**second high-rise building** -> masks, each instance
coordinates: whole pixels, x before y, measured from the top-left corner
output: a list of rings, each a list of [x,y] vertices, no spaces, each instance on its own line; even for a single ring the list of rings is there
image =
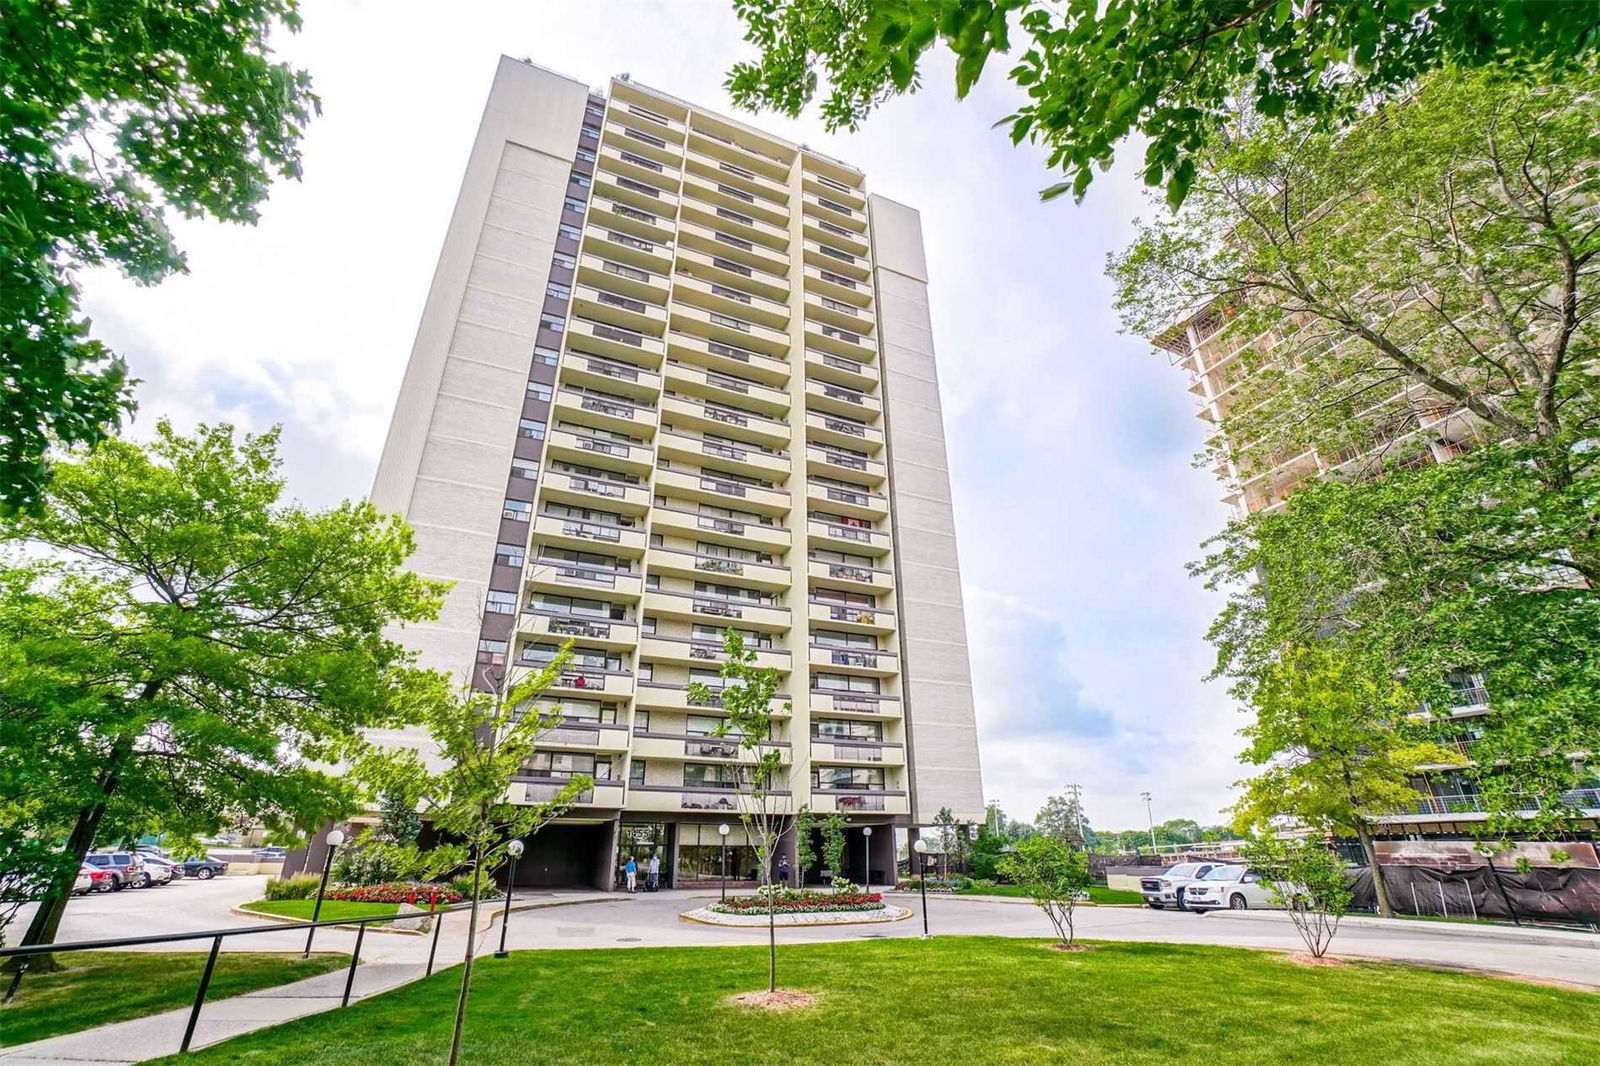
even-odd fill
[[[754,873],[731,791],[738,747],[714,736],[721,710],[689,699],[691,681],[718,687],[723,630],[732,626],[781,677],[790,712],[775,738],[792,770],[790,805],[849,817],[847,876],[894,877],[894,828],[930,823],[943,807],[960,819],[982,818],[982,791],[919,217],[913,209],[865,191],[862,174],[848,165],[620,77],[603,93],[527,63],[503,58],[464,179],[381,460],[372,499],[416,528],[415,570],[455,583],[439,621],[403,634],[425,663],[482,686],[521,666],[537,668],[571,638],[577,655],[546,701],[563,719],[512,794],[535,803],[581,772],[596,779],[581,805],[534,841],[518,881],[609,884],[622,857],[658,853],[673,884],[717,878],[721,871],[718,825],[729,821],[733,876]]]

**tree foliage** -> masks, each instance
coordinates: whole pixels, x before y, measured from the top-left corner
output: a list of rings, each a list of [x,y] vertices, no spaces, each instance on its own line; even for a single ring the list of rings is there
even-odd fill
[[[1017,842],[1009,855],[999,862],[999,872],[1021,887],[1050,920],[1062,944],[1070,945],[1073,941],[1075,905],[1086,895],[1091,883],[1087,852],[1071,848],[1057,837],[1041,834]]]
[[[1273,900],[1285,909],[1311,955],[1319,959],[1325,955],[1353,899],[1353,892],[1342,861],[1323,841],[1315,839],[1280,839],[1264,835],[1250,842],[1241,852],[1252,869],[1261,875]]]
[[[0,285],[0,510],[36,504],[47,476],[46,454],[52,444],[94,444],[111,432],[132,407],[127,367],[90,330],[80,310],[77,271],[112,265],[140,283],[153,284],[186,266],[164,221],[164,209],[234,222],[254,222],[274,178],[300,176],[299,136],[317,105],[306,74],[273,60],[267,37],[276,26],[298,29],[297,0],[242,0],[200,8],[176,0],[11,0],[0,20]]]
[[[846,841],[844,816],[835,811],[821,821],[822,852],[823,864],[830,871],[835,880],[842,878],[845,862]]]
[[[289,834],[347,814],[357,803],[351,782],[324,769],[360,751],[362,729],[403,723],[433,683],[385,633],[393,625],[434,617],[443,587],[401,569],[413,546],[408,527],[360,502],[317,513],[283,501],[276,432],[236,439],[230,426],[204,427],[186,438],[163,422],[148,446],[109,440],[88,457],[59,463],[42,510],[0,521],[0,545],[11,548],[0,567],[0,811],[16,812],[63,856],[47,904],[39,909],[26,942],[48,942],[81,857],[97,843],[158,831],[180,837],[214,833],[236,815]]]
[[[1087,817],[1080,809],[1080,801],[1072,795],[1054,795],[1048,797],[1035,817],[1034,828],[1037,833],[1080,846],[1085,846],[1085,836],[1093,836]]]
[[[734,66],[727,81],[736,103],[797,116],[820,94],[822,116],[829,129],[855,129],[878,105],[921,88],[921,64],[938,44],[955,57],[955,94],[965,98],[993,55],[1010,55],[1015,35],[1022,39],[1008,78],[1026,94],[1027,102],[1002,120],[1015,144],[1027,139],[1046,148],[1050,166],[1064,171],[1064,180],[1043,191],[1045,197],[1086,193],[1096,172],[1110,166],[1119,143],[1135,134],[1147,142],[1142,171],[1148,185],[1165,185],[1170,203],[1181,203],[1199,171],[1197,156],[1243,99],[1264,115],[1297,119],[1336,119],[1348,115],[1371,95],[1402,93],[1418,76],[1444,67],[1474,68],[1488,64],[1545,64],[1562,71],[1600,46],[1600,15],[1587,0],[1344,0],[1335,4],[1283,0],[760,0],[735,0],[734,6],[760,56]]]

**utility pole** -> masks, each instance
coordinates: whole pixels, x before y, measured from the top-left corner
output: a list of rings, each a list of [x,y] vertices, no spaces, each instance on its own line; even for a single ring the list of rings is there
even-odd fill
[[[1072,800],[1081,847],[1088,851],[1088,844],[1084,829],[1082,803],[1082,785],[1075,783],[1065,784],[1064,791]]]
[[[1150,840],[1153,851],[1157,848],[1157,844],[1153,826],[1152,794],[1148,791],[1143,791],[1139,794],[1147,806],[1147,817],[1149,824]]]

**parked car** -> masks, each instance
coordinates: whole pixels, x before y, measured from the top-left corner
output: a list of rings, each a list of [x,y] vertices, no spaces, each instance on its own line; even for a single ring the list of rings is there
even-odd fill
[[[1223,865],[1214,869],[1186,887],[1186,904],[1191,910],[1204,911],[1226,907],[1235,910],[1255,909],[1280,907],[1273,896],[1270,883],[1259,874],[1243,866]]]
[[[85,863],[112,874],[112,891],[119,891],[126,887],[144,887],[153,883],[141,857],[133,852],[96,852],[85,856]]]
[[[77,895],[85,894],[91,890],[93,886],[92,872],[96,872],[94,867],[84,864],[78,869],[70,894]]]
[[[287,855],[287,849],[281,846],[273,845],[269,845],[256,849],[253,853],[254,858],[261,862],[268,862],[283,861]]]
[[[1180,910],[1186,910],[1186,887],[1204,876],[1220,864],[1216,863],[1183,863],[1174,866],[1159,876],[1141,879],[1141,894],[1146,904],[1153,909],[1162,909],[1170,905]]]
[[[184,874],[181,866],[168,858],[148,852],[143,852],[140,856],[147,870],[152,876],[154,883],[161,884],[168,884],[175,880],[182,879]]]
[[[208,880],[216,876],[225,874],[229,866],[227,862],[217,860],[209,857],[184,860],[178,864],[182,869],[185,877],[191,877],[203,880]]]

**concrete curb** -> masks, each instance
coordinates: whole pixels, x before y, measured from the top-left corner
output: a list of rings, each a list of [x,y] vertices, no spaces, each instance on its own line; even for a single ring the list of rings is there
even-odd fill
[[[1019,897],[945,893],[931,893],[929,897],[944,900],[959,900],[988,903],[994,903],[1033,906],[1032,900]],[[1144,904],[1122,903],[1099,903],[1091,901],[1081,901],[1076,906],[1110,909],[1141,909]],[[893,890],[882,894],[916,899],[921,894],[917,892]]]
[[[1600,935],[1575,931],[1507,926],[1476,925],[1468,922],[1434,922],[1361,916],[1347,916],[1341,920],[1341,927],[1384,930],[1404,934],[1478,939],[1550,946],[1578,947],[1600,950]],[[1220,908],[1206,913],[1205,917],[1266,918],[1287,923],[1291,920],[1285,912],[1273,910],[1234,911]]]
[[[510,909],[512,913],[572,905],[613,902],[625,898],[614,895],[566,899],[517,901],[514,897]],[[254,918],[278,924],[297,924],[307,920],[249,910],[242,905],[230,907],[230,913],[238,916]],[[483,930],[493,928],[496,919],[505,912],[503,897],[492,901],[480,901],[480,918],[484,919]],[[375,922],[367,923],[369,931],[399,935],[420,936],[431,935],[431,931],[397,929]],[[395,920],[427,916],[427,911],[404,915],[396,914]],[[356,929],[356,924],[342,924],[325,928]]]
[[[290,925],[302,923],[309,920],[251,910],[242,905],[230,907],[229,913],[237,916],[253,918],[276,924]],[[367,926],[370,931],[389,934],[419,936],[426,934],[418,930],[393,929],[375,922],[367,922]],[[336,926],[329,926],[324,928],[347,929],[355,929],[360,927],[354,924],[341,924]],[[397,913],[394,917],[396,921],[402,918],[416,918],[417,914],[401,915]]]
[[[837,917],[823,918],[828,912],[795,913],[775,915],[775,925],[784,928],[803,928],[815,926],[832,926],[862,924],[885,924],[909,919],[914,912],[910,909],[887,904],[883,911],[865,911],[837,912]],[[762,929],[768,926],[765,913],[752,916],[760,920],[746,922],[725,920],[741,916],[721,914],[706,907],[678,914],[681,921],[726,928]],[[794,920],[809,918],[815,920]]]

